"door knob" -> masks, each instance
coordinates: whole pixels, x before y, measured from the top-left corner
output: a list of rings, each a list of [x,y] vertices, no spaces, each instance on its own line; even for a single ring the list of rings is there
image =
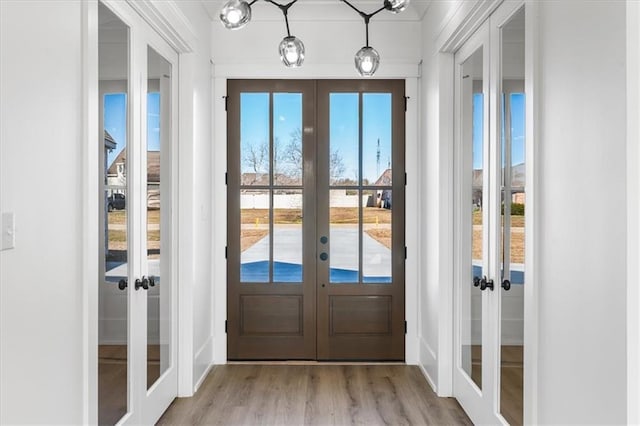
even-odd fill
[[[322,244],[326,244],[328,242],[328,238],[326,236],[322,236],[320,239],[320,241]]]
[[[511,283],[508,279],[504,279],[506,280],[503,280],[501,285],[502,287],[505,291],[509,291],[511,287]]]
[[[154,287],[156,283],[155,282],[155,277],[151,276],[149,276],[148,279],[148,283],[149,287]],[[143,279],[145,278],[143,275]]]
[[[326,261],[328,258],[328,254],[324,252],[320,254],[320,258],[322,261]]]
[[[121,290],[125,290],[127,288],[128,284],[127,280],[123,278],[118,283],[118,288]]]
[[[135,290],[139,290],[141,288],[145,289],[143,290],[148,290],[149,286],[149,280],[145,277],[141,278],[143,279],[136,279],[135,284]]]
[[[473,277],[473,283],[474,287],[476,287],[480,286],[481,278],[477,276]]]
[[[480,289],[483,291],[487,289],[488,287],[492,292],[494,289],[494,281],[491,279],[487,280],[485,275],[485,277],[480,281]]]

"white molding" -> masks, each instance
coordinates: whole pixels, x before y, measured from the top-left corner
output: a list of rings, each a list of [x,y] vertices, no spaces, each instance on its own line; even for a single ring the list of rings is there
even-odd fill
[[[448,397],[452,395],[448,394],[442,395],[439,389],[438,383],[439,381],[437,377],[432,377],[432,376],[427,367],[428,365],[435,367],[436,369],[435,373],[437,374],[437,360],[435,352],[424,338],[420,338],[420,361],[419,366],[433,390],[440,397]]]
[[[229,64],[215,64],[215,78],[248,78],[263,79],[267,78],[314,79],[360,79],[352,63],[320,64],[306,63],[303,67],[294,69],[286,68],[279,62],[265,64],[245,64],[241,63]],[[420,76],[418,63],[381,63],[380,67],[373,79],[396,79],[416,78]]]
[[[627,320],[627,424],[640,424],[640,368],[638,362],[640,358],[640,290],[638,282],[640,259],[640,174],[637,170],[640,166],[640,149],[638,145],[640,138],[640,77],[640,20],[640,3],[633,0],[627,0],[627,7],[627,185]]]
[[[407,175],[407,184],[405,188],[405,244],[407,248],[407,258],[405,262],[405,319],[407,323],[407,333],[405,337],[405,360],[407,364],[414,365],[419,364],[419,349],[418,328],[420,313],[418,292],[419,274],[419,244],[420,226],[418,218],[419,202],[419,183],[418,150],[420,129],[419,112],[419,91],[417,78],[405,78],[405,95],[409,97],[405,114],[405,171]]]
[[[445,26],[441,32],[436,42],[436,45],[440,51],[452,53],[459,49],[462,45],[489,17],[504,0],[477,0],[474,2],[469,1],[463,2],[451,19]]]
[[[81,170],[82,228],[81,236],[82,258],[81,282],[83,283],[81,304],[83,323],[83,335],[82,344],[83,358],[82,375],[83,379],[82,420],[83,424],[97,424],[98,418],[98,288],[95,281],[99,274],[99,269],[97,253],[99,253],[99,238],[95,230],[99,228],[97,215],[99,200],[99,170],[95,167],[99,162],[99,146],[88,142],[100,135],[98,109],[94,107],[99,104],[98,61],[98,1],[82,2],[82,57],[81,61],[82,71],[82,139],[79,143],[81,155]]]
[[[210,362],[212,358],[213,349],[214,345],[214,340],[213,336],[209,336],[204,343],[196,352],[194,358],[195,360],[194,365],[207,364],[206,368],[204,369],[202,373],[195,378],[193,389],[194,395],[198,390],[207,377],[213,366]]]
[[[537,190],[537,184],[540,167],[538,163],[540,142],[539,133],[539,86],[540,79],[539,54],[539,26],[538,15],[539,5],[537,0],[525,0],[525,59],[526,127],[525,146],[526,170],[525,183],[526,187],[525,242],[525,270],[526,284],[524,288],[524,352],[523,375],[524,385],[524,415],[523,419],[525,424],[538,424],[538,372],[539,332],[538,261],[538,242],[542,237],[538,223],[540,218]]]
[[[173,0],[127,0],[127,3],[168,43],[179,53],[189,53],[194,51],[198,38],[194,32],[188,19],[180,10]]]

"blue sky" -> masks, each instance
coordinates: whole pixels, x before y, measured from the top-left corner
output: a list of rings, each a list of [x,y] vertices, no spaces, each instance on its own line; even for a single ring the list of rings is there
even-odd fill
[[[126,145],[127,141],[126,136],[126,94],[121,93],[115,94],[106,94],[104,97],[104,127],[111,135],[117,143],[116,148],[108,154],[108,165],[110,166],[115,158]],[[160,96],[158,92],[148,93],[147,108],[147,123],[148,150],[155,151],[159,150],[159,124]]]
[[[391,160],[391,94],[363,94],[363,177],[373,182],[383,173]],[[356,180],[358,176],[358,132],[359,103],[357,93],[333,93],[330,99],[330,148],[332,152],[338,152],[345,167],[344,177]],[[241,121],[242,158],[252,144],[256,148],[262,144],[268,143],[269,133],[269,93],[243,93],[241,100],[241,117],[252,117]],[[283,145],[289,143],[291,132],[302,128],[302,95],[293,93],[274,93],[273,117],[274,121],[274,136]],[[377,142],[380,138],[380,161],[378,167],[377,158]],[[251,172],[250,167],[241,159],[243,172]]]
[[[510,94],[511,112],[511,120],[512,152],[511,161],[512,166],[524,163],[525,159],[525,94]],[[473,97],[473,169],[482,169],[482,158],[483,108],[483,95],[477,92]]]

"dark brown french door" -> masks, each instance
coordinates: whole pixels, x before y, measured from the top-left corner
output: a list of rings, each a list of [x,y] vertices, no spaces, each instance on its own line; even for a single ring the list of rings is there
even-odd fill
[[[236,360],[266,359],[357,360],[404,360],[404,266],[405,258],[404,239],[405,174],[404,168],[404,80],[228,80],[228,285],[228,358]]]

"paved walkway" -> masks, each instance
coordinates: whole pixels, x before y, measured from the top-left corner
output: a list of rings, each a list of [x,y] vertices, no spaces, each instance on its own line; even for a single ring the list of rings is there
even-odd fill
[[[329,262],[332,269],[338,269],[358,271],[358,226],[333,228],[331,231],[329,244],[331,249]],[[301,227],[275,226],[273,238],[274,250],[274,261],[293,264],[302,264],[302,232]],[[391,250],[365,233],[363,237],[363,275],[373,277],[391,277]],[[242,264],[269,260],[269,236],[263,238],[242,253],[241,258]]]

